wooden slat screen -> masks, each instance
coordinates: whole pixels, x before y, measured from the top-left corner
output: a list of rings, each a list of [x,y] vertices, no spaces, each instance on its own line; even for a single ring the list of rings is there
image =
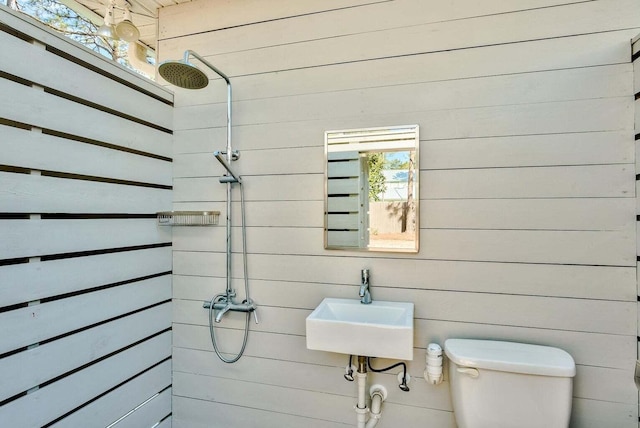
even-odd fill
[[[0,6],[0,328],[0,427],[86,427],[90,426],[149,427],[161,422],[171,426],[171,230],[156,226],[155,212],[171,209],[172,177],[172,94],[136,75],[49,31],[34,21]]]

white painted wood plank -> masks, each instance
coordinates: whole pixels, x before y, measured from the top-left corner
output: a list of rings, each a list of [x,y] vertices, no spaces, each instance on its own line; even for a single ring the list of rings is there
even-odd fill
[[[120,421],[113,425],[113,427],[124,428],[153,427],[164,417],[171,413],[171,387],[163,391],[158,395],[154,397],[150,400]]]
[[[314,282],[325,284],[359,284],[359,270],[367,266],[375,267],[374,276],[375,284],[382,287],[469,291],[481,290],[487,292],[546,296],[585,297],[599,299],[637,301],[635,270],[629,267],[585,266],[453,261],[423,260],[406,257],[400,258],[376,257],[372,254],[357,253],[360,257],[344,257],[350,253],[328,251],[326,256],[313,256],[313,264],[308,256],[290,255],[283,256],[250,254],[248,258],[250,278],[278,281],[291,281],[308,282],[311,277]],[[174,274],[224,277],[224,254],[176,251],[174,255]],[[233,258],[234,278],[242,278],[240,254]],[[402,277],[398,277],[398,272],[402,272]]]
[[[516,262],[628,266],[635,266],[635,240],[631,229],[619,232],[573,231],[505,231],[469,230],[421,230],[421,241],[429,243],[423,246],[420,256],[429,259]]]
[[[76,58],[98,68],[102,69],[118,78],[128,81],[155,95],[155,96],[168,101],[172,101],[173,97],[171,92],[164,89],[150,80],[83,46],[67,37],[64,37],[50,29],[36,20],[6,8],[0,11],[2,21],[9,26],[59,50],[69,53]]]
[[[409,370],[412,376],[421,377],[424,366],[425,349],[427,344],[433,342],[443,344],[446,339],[459,337],[513,341],[558,347],[570,353],[579,365],[594,366],[627,370],[635,364],[634,354],[638,340],[632,335],[626,336],[621,335],[561,330],[548,330],[525,327],[492,325],[474,322],[446,321],[415,319],[414,359],[409,364]],[[306,348],[306,341],[303,335],[285,335],[275,332],[251,330],[251,338],[244,355],[281,360],[302,362],[309,364],[329,365],[342,368],[345,363],[344,356],[332,353],[311,351]],[[174,323],[174,346],[213,352],[207,325],[201,325]],[[239,347],[242,341],[243,330],[218,329],[219,342],[231,351],[234,346]],[[325,293],[318,302],[325,296],[353,298],[354,293],[343,295],[339,293]],[[253,296],[259,304],[266,301],[259,296]],[[395,300],[404,299],[400,294]]]
[[[359,116],[381,114],[410,114],[425,111],[520,105],[528,104],[592,99],[596,98],[625,96],[633,92],[631,67],[627,66],[597,67],[592,70],[569,73],[551,72],[470,79],[407,85],[397,85],[368,88],[365,95],[359,90],[319,93],[242,101],[236,102],[238,112],[234,117],[234,124],[247,124],[309,120],[318,120],[353,116],[356,111]],[[226,119],[226,104],[221,102],[176,108],[175,123],[176,129],[185,129],[224,124]],[[463,98],[451,97],[451,92],[465,93]],[[586,92],[583,85],[602,89]],[[402,103],[393,102],[398,99],[409,100]]]
[[[0,172],[0,205],[8,208],[4,212],[37,213],[57,213],[61,212],[72,213],[139,213],[144,214],[170,210],[172,199],[171,190],[137,186],[81,180],[42,176],[7,173]]]
[[[3,56],[0,60],[0,70],[33,82],[39,85],[57,90],[65,93],[169,129],[172,127],[172,108],[167,104],[121,84],[111,79],[36,46],[1,31],[0,36],[0,43],[3,48]],[[10,58],[21,58],[21,61],[14,61]],[[47,70],[46,74],[41,72]]]
[[[153,278],[94,292],[5,312],[0,315],[6,334],[0,338],[0,346],[1,352],[6,352],[30,345],[65,333],[170,299],[171,279],[168,275]]]
[[[39,346],[10,356],[5,358],[0,366],[0,375],[4,380],[0,386],[0,399],[5,399],[30,389],[58,376],[89,363],[158,332],[171,326],[171,311],[170,304],[166,303],[96,327]]]
[[[174,347],[174,371],[277,386],[300,390],[305,389],[340,395],[348,395],[353,393],[354,385],[342,381],[343,367],[311,366],[305,363],[258,358],[247,356],[231,368],[215,358],[212,351],[197,351]],[[575,397],[633,404],[637,399],[637,390],[629,377],[629,370],[602,368],[577,365],[578,373],[575,380],[573,393]],[[395,394],[397,383],[396,375],[370,373],[369,384],[378,383],[384,385],[391,393],[386,403],[422,406],[425,396],[429,397],[430,407],[443,410],[452,410],[447,383],[434,391],[427,392],[426,385],[419,375],[412,383],[412,390],[421,392],[408,396]],[[280,374],[288,372],[289,376],[284,377]],[[383,366],[382,361],[373,366]],[[421,361],[424,370],[424,357]]]
[[[172,263],[172,252],[170,247],[163,247],[112,253],[76,258],[64,259],[35,263],[29,263],[4,266],[0,268],[0,306],[7,306],[79,291],[93,287],[110,284],[169,271]]]
[[[623,266],[636,266],[635,228],[628,227],[619,231],[476,230],[458,229],[427,229],[421,231],[421,241],[429,243],[423,246],[417,257],[422,259],[443,260],[491,261],[500,262],[545,263]],[[260,254],[278,254],[321,255],[325,253],[321,245],[324,233],[323,229],[266,227],[268,228],[251,228],[247,233],[247,248],[249,253]],[[226,250],[223,231],[217,229],[205,230],[197,239],[175,243],[174,250],[195,251],[222,251]],[[239,230],[232,236],[234,249],[242,249]],[[342,232],[334,232],[338,241]]]
[[[625,163],[633,163],[634,158],[633,131],[562,134],[472,138],[453,140],[421,141],[420,165],[422,169],[432,170],[439,169],[532,166],[554,166]],[[314,141],[317,145],[313,147],[291,147],[281,148],[275,147],[268,150],[243,150],[241,161],[234,163],[234,171],[241,175],[251,175],[262,174],[323,172],[324,167],[322,142],[318,135],[308,141]],[[201,177],[222,175],[221,166],[213,161],[210,152],[176,155],[174,162],[174,177]],[[182,143],[176,140],[176,148],[182,147]],[[340,163],[332,164],[330,169],[344,164]]]
[[[628,163],[633,163],[633,132],[623,131],[621,132],[605,132],[518,136],[492,137],[452,140],[422,141],[420,151],[420,167],[427,170],[436,169],[463,168],[534,166],[571,165]]]
[[[498,1],[486,1],[481,5],[469,1],[452,4],[427,4],[421,1],[405,1],[401,3],[372,2],[359,7],[347,7],[336,10],[319,11],[297,15],[292,13],[294,9],[289,4],[286,13],[295,19],[279,20],[261,20],[252,24],[258,30],[247,33],[243,26],[236,28],[230,28],[207,35],[208,39],[215,41],[218,50],[228,50],[230,45],[238,49],[248,49],[277,44],[299,42],[310,38],[315,39],[339,35],[366,32],[397,27],[455,20],[493,14],[514,12],[523,10],[578,3],[578,1],[560,2],[556,0],[533,0],[515,4]],[[196,46],[198,39],[207,39],[197,35],[190,20],[188,25],[184,22],[189,11],[183,7],[177,8],[161,9],[165,23],[161,31],[161,41],[168,43],[181,39],[189,38],[190,45]],[[224,15],[217,19],[225,20],[234,19],[245,24],[252,22],[246,20],[246,10],[242,14],[230,4]],[[220,4],[200,5],[200,13],[219,13]],[[211,23],[203,20],[198,20],[201,32],[211,31]],[[248,9],[251,14],[270,14],[274,12],[261,10]],[[262,34],[262,39],[255,33]],[[364,15],[370,19],[362,19]],[[296,8],[303,7],[295,4]],[[209,49],[217,48],[212,45]]]
[[[633,269],[627,269],[626,287],[608,286],[607,282],[600,284],[603,279],[596,280],[592,291],[579,279],[591,273],[608,273],[587,268],[583,273],[578,269],[571,269],[579,277],[572,280],[561,277],[557,279],[557,283],[548,280],[539,290],[535,288],[536,281],[522,283],[512,277],[504,277],[506,287],[501,287],[499,282],[493,287],[480,288],[482,284],[482,278],[466,287],[453,283],[445,285],[451,288],[457,288],[467,292],[496,289],[497,292],[516,294],[514,301],[526,301],[528,296],[532,296],[531,301],[532,305],[552,296],[557,298],[572,297],[598,299],[584,304],[588,306],[604,299],[618,296],[627,298],[622,302],[634,303]],[[258,272],[258,278],[250,278],[253,299],[260,305],[312,309],[325,297],[357,298],[357,281],[347,284],[332,284],[323,281],[324,277],[318,276],[318,282],[309,283],[278,280],[262,280]],[[448,294],[442,295],[435,291],[421,291],[426,285],[423,280],[414,286],[408,276],[399,274],[407,264],[399,263],[392,283],[384,282],[377,274],[375,285],[377,298],[385,300],[396,301],[407,300],[428,303],[429,298],[447,300]],[[175,276],[174,281],[174,298],[194,300],[200,303],[224,289],[224,273],[217,277],[199,277]],[[426,311],[421,317],[428,319],[438,318],[447,319],[445,314],[437,315],[440,311]],[[567,299],[566,304],[579,306],[580,302]],[[234,280],[234,286],[238,288],[241,284],[239,278]],[[412,286],[418,288],[408,290],[399,286]],[[472,272],[460,271],[461,278]],[[549,272],[563,273],[561,270],[549,269]],[[445,288],[442,292],[447,293],[456,293]],[[555,304],[561,304],[561,300],[551,300]],[[385,267],[376,265],[376,271],[380,268]],[[615,305],[614,301],[605,305]],[[286,296],[277,298],[273,296]],[[501,297],[495,300],[500,301]]]
[[[151,396],[171,384],[171,361],[166,361],[133,379],[111,392],[75,412],[52,426],[56,428],[75,428],[92,423],[101,426],[107,426],[119,415],[123,415],[131,410],[131,397],[142,398]]]
[[[352,425],[355,418],[353,407],[355,397],[320,393],[306,390],[294,390],[268,385],[248,383],[204,376],[197,376],[176,372],[174,382],[174,394],[183,397],[191,397],[209,401],[237,406],[247,407],[251,409],[275,412]],[[433,424],[439,427],[455,427],[452,412],[408,406],[400,406],[390,402],[385,404],[385,412],[390,415],[389,420],[404,426],[418,426],[421,420],[428,420]],[[226,391],[225,394],[218,394],[209,388],[208,392],[204,386],[204,382],[209,383],[215,380],[217,385]],[[342,378],[335,382],[345,382]]]
[[[316,1],[301,3],[279,0],[273,1],[269,8],[262,8],[259,0],[250,0],[243,5],[229,4],[224,4],[225,14],[216,16],[215,27],[220,28],[231,27],[243,24],[274,20],[300,15],[314,14],[364,4],[371,3],[367,0],[336,0]],[[220,7],[222,4],[192,4],[186,3],[176,7],[161,8],[159,11],[163,24],[160,28],[159,38],[170,38],[183,35],[185,28],[195,32],[205,30],[210,32],[212,23],[210,19],[203,18],[210,15],[212,5]]]
[[[61,98],[0,78],[0,92],[4,94],[0,102],[0,117],[40,127],[113,144],[124,147],[143,151],[164,156],[171,156],[171,134],[164,132]],[[75,120],[68,120],[71,116]]]
[[[583,366],[576,366],[577,372],[574,382],[574,397],[628,404],[638,404],[638,392],[633,379],[633,371],[631,368],[619,369],[604,369],[595,367]]]
[[[356,196],[334,196],[328,197],[327,204],[327,208],[328,212],[358,212],[359,208],[359,199],[356,193]]]
[[[6,126],[2,126],[2,134],[3,164],[38,170],[52,171],[109,178],[139,182],[166,185],[171,185],[172,163],[166,161],[66,139]]]
[[[233,163],[233,170],[240,175],[248,174],[252,175],[281,173],[285,171],[289,174],[298,173],[296,174],[308,173],[312,171],[322,172],[324,167],[324,156],[322,146],[308,147],[290,148],[279,150],[260,150],[242,151],[241,160]],[[173,164],[174,168],[174,177],[193,177],[220,176],[224,171],[220,164],[215,160],[210,152],[194,153],[175,156]],[[176,146],[180,146],[180,142],[176,141]]]
[[[490,15],[473,19],[391,28],[387,30],[359,33],[351,33],[341,36],[334,31],[334,37],[307,40],[297,43],[287,43],[236,52],[220,51],[200,44],[195,48],[210,61],[231,75],[261,73],[273,71],[390,57],[496,45],[565,37],[596,32],[616,31],[622,28],[634,28],[640,15],[640,9],[629,0],[627,0],[628,9],[614,11],[612,7],[601,4],[584,3],[561,8],[530,10],[519,13]],[[177,48],[169,49],[160,43],[160,53],[175,58]],[[629,39],[638,33],[637,29],[629,31],[629,35],[620,37],[629,49]],[[568,25],[557,25],[558,20],[567,21]],[[536,22],[536,26],[528,25],[532,20]],[[219,46],[209,40],[209,46]]]
[[[324,179],[323,174],[291,174],[293,175],[269,176],[262,176],[258,178],[247,178],[251,182],[245,186],[245,201],[308,201],[313,200],[320,201],[324,200]],[[213,178],[198,178],[184,179],[178,178],[174,180],[174,202],[224,201],[225,189],[224,185],[220,184],[217,177]]]
[[[604,401],[581,399],[574,399],[572,405],[572,412],[570,428],[599,428],[607,426],[612,426],[623,428],[635,428],[637,424],[638,416],[637,404],[633,405]]]
[[[332,247],[342,247],[359,248],[359,233],[356,229],[356,231],[327,231],[327,246]]]
[[[262,427],[269,428],[277,428],[299,426],[310,428],[347,428],[354,424],[343,424],[288,414],[224,404],[173,395],[173,419],[175,427],[204,428],[210,428],[213,420],[223,426],[250,426],[259,420]]]
[[[632,92],[632,67],[628,64],[582,69],[494,76],[479,78],[399,85],[389,85],[370,88],[363,94],[361,88],[336,92],[325,92],[236,102],[238,113],[234,119],[235,123],[245,123],[250,117],[257,123],[266,123],[276,121],[321,119],[351,115],[357,110],[361,115],[370,114],[410,112],[537,103],[624,96]],[[176,124],[180,129],[216,116],[216,111],[226,106],[217,103],[204,106],[200,104],[176,109]],[[352,146],[346,145],[335,150],[348,150]],[[464,97],[451,97],[452,93],[464,94]],[[403,103],[396,103],[397,99],[403,99]],[[381,151],[372,146],[371,151]],[[383,142],[380,149],[387,147]]]
[[[357,194],[360,186],[359,178],[350,178],[348,179],[333,179],[327,180],[327,190],[329,195],[336,194]]]
[[[352,408],[353,398],[349,396],[344,396],[324,394],[320,399],[321,393],[305,390],[297,390],[262,384],[204,376],[200,376],[178,372],[174,372],[174,382],[173,387],[175,395],[190,397],[261,410],[271,411],[318,419],[344,423],[355,418]],[[215,382],[220,391],[225,390],[223,395],[210,388],[203,388],[205,383]],[[327,413],[321,408],[325,406],[333,410]]]
[[[358,158],[356,160],[348,162],[327,162],[327,175],[329,178],[338,177],[358,177],[360,173],[360,163]]]
[[[0,249],[0,258],[13,258],[96,250],[141,245],[153,244],[169,242],[171,238],[171,230],[167,228],[158,228],[155,219],[93,219],[89,220],[10,220],[0,221],[0,233],[3,237],[3,245]],[[67,239],[72,235],[74,239]]]
[[[532,198],[633,197],[635,190],[635,171],[632,165],[623,164],[619,165],[602,165],[475,169],[421,171],[421,199],[457,199]],[[245,197],[247,201],[272,200],[322,200],[324,191],[323,176],[319,174],[293,175],[251,177],[245,176],[246,190]],[[216,178],[175,179],[175,201],[186,202],[222,200],[224,189]]]
[[[535,41],[518,44],[488,46],[481,49],[466,49],[412,56],[386,58],[372,61],[343,63],[335,65],[242,77],[242,84],[234,85],[234,99],[241,100],[310,93],[334,92],[354,89],[425,82],[441,82],[430,88],[434,90],[445,81],[452,80],[453,84],[464,85],[464,79],[488,76],[487,82],[497,79],[496,75],[538,72],[617,64],[629,67],[629,45],[621,41],[632,33],[621,35],[614,32]],[[206,104],[214,100],[225,100],[224,85],[217,84],[207,91],[177,91],[177,106]],[[474,93],[482,90],[484,79],[476,80]],[[225,64],[223,69],[229,73],[228,68],[242,66],[236,62]],[[575,55],[575,52],[598,51],[598,55]],[[464,100],[465,97],[454,97],[460,102],[477,102],[477,100]],[[554,96],[542,88],[538,88],[543,96]],[[217,66],[222,67],[217,58],[212,60]],[[201,145],[214,140],[200,140]],[[521,94],[524,88],[514,88]],[[377,73],[369,72],[374,67]],[[369,126],[380,126],[381,122]],[[351,122],[345,126],[354,126]],[[489,57],[497,60],[488,61]],[[224,132],[221,137],[224,142]]]
[[[304,121],[265,123],[256,123],[255,119],[247,115],[245,126],[237,126],[234,137],[243,143],[243,148],[254,148],[289,147],[293,145],[292,141],[315,141],[315,145],[321,147],[323,143],[323,134],[328,129],[354,127],[366,127],[375,126],[381,123],[417,123],[421,128],[421,139],[426,140],[470,138],[588,132],[624,131],[633,132],[633,103],[630,97],[622,98],[584,100],[503,106],[482,107],[463,109],[434,110],[419,112],[393,113],[358,115],[355,111],[348,115],[340,115],[329,119]],[[189,120],[194,127],[224,126],[224,110],[221,104],[215,115],[192,116]],[[176,127],[181,126],[176,119]],[[326,110],[334,108],[327,105]]]
[[[144,370],[151,365],[170,356],[171,342],[170,332],[166,332],[149,340],[49,385],[5,405],[0,408],[0,419],[10,426],[40,426],[64,414],[108,389],[113,387]],[[38,404],[43,402],[47,402],[46,407]],[[38,411],[32,410],[38,407]]]
[[[556,167],[511,168],[421,171],[420,182],[424,184],[420,189],[421,199],[458,199],[489,198],[551,198],[600,197],[634,197],[634,167],[623,163],[622,165],[607,165]]]
[[[327,225],[328,229],[358,229],[359,225],[359,216],[356,214],[329,214],[327,217]]]
[[[539,329],[513,326],[499,326],[477,323],[415,319],[414,360],[408,363],[411,375],[421,377],[424,369],[424,360],[427,344],[433,342],[443,344],[446,339],[459,337],[513,341],[559,347],[570,353],[577,364],[626,370],[634,365],[635,361],[633,354],[637,346],[634,336],[625,336],[614,334]],[[345,359],[343,355],[307,350],[305,335],[283,335],[276,332],[251,330],[251,337],[244,355],[264,358],[340,367],[344,367]],[[173,328],[174,337],[173,341],[174,347],[202,350],[212,352],[212,347],[207,326],[190,324],[174,323]],[[218,329],[218,337],[225,350],[233,351],[232,347],[242,341],[243,330]],[[255,299],[259,304],[267,301],[256,294]],[[325,293],[325,296],[338,297],[341,293]],[[353,292],[350,296],[344,295],[345,298],[353,298]]]
[[[302,227],[323,227],[324,222],[323,218],[324,206],[323,201],[246,201],[246,220],[248,226],[279,226]],[[174,203],[174,210],[193,210],[210,211],[214,209],[222,212],[224,203],[222,201],[218,203]],[[234,201],[232,205],[233,216],[232,224],[241,225],[240,206],[240,201]],[[173,229],[174,238],[184,233],[190,233],[189,228]]]
[[[178,348],[174,348],[174,371],[228,379],[236,379],[242,381],[284,387],[296,390],[309,390],[338,395],[351,396],[355,394],[356,389],[354,384],[343,381],[344,368],[321,365],[313,365],[291,361],[283,361],[246,356],[232,368],[220,365],[213,356],[211,351],[204,352]],[[426,387],[426,381],[417,386],[417,379],[410,384],[415,394],[401,394],[397,387],[396,373],[380,374],[369,372],[368,377],[368,384],[383,384],[390,393],[385,403],[394,403],[406,405],[421,406],[427,396],[433,409],[452,411],[449,395],[448,387],[434,388],[429,392]],[[372,366],[381,366],[385,363],[377,361]],[[346,366],[347,356],[343,356],[343,361]],[[284,378],[280,373],[290,373]],[[424,371],[424,357],[422,363]]]
[[[558,230],[620,230],[630,228],[635,221],[635,201],[630,198],[557,198],[553,199],[433,199],[421,201],[420,224],[422,228],[448,229],[452,228],[477,229]]]
[[[583,301],[571,299],[523,296],[498,295],[479,293],[464,293],[444,291],[424,291],[417,295],[413,293],[406,293],[405,298],[412,294],[414,299],[406,299],[414,302],[416,306],[416,318],[461,322],[476,322],[488,324],[602,333],[633,335],[637,327],[636,302]],[[304,320],[311,313],[311,309],[285,308],[266,306],[259,306],[260,324],[251,328],[257,331],[272,331],[284,334],[305,335]],[[208,325],[208,312],[202,308],[202,301],[174,301],[174,322]],[[244,327],[244,316],[228,317],[218,327],[239,329]],[[426,302],[439,302],[438,307],[425,310]],[[378,292],[379,299],[384,299],[384,293]],[[567,318],[566,313],[571,313],[573,317]]]

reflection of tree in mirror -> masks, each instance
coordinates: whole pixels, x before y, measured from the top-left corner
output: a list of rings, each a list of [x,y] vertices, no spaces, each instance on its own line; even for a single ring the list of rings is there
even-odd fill
[[[376,225],[374,234],[374,226],[370,228],[371,245],[378,245],[378,241],[383,241],[385,245],[389,245],[393,241],[415,241],[416,224],[414,195],[415,191],[415,151],[375,152],[376,168],[372,173],[374,177],[369,182],[384,182],[384,190],[374,194],[380,187],[374,189],[370,187],[369,211],[370,225]],[[383,159],[380,169],[380,155]]]
[[[403,151],[401,152],[392,152],[384,153],[385,157],[385,164],[384,169],[393,170],[405,170],[409,169],[410,165],[410,151]]]
[[[380,201],[380,196],[386,192],[386,179],[383,173],[383,170],[385,166],[385,160],[384,153],[377,152],[367,153],[367,155],[369,190],[369,201]]]

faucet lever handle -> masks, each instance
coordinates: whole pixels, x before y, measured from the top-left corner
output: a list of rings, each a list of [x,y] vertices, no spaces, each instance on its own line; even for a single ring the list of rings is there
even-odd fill
[[[255,322],[255,324],[259,324],[257,312],[257,308],[253,310],[253,314]]]

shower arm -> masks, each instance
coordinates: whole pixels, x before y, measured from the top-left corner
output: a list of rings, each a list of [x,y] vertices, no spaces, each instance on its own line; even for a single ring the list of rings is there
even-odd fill
[[[186,50],[184,53],[184,59],[185,63],[189,63],[189,57],[190,55],[194,57],[226,81],[227,89],[227,135],[226,154],[227,162],[229,163],[233,160],[232,156],[231,135],[231,120],[232,116],[231,107],[232,92],[230,79],[221,71],[197,53],[191,50]],[[230,172],[231,172],[227,166],[224,167]],[[238,178],[234,176],[234,178]]]

